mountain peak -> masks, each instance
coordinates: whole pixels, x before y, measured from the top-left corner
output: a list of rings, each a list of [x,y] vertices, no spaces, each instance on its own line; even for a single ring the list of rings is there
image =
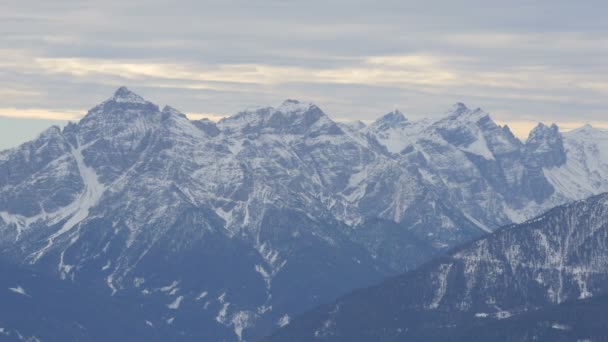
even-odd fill
[[[510,139],[519,141],[519,140],[512,132],[510,128],[506,123],[505,125],[501,127],[502,130]]]
[[[58,135],[61,134],[61,129],[60,127],[56,125],[52,125],[52,126],[48,128],[41,133],[40,134],[41,137],[45,137]]]
[[[302,132],[308,129],[314,124],[318,122],[322,124],[328,124],[335,127],[335,123],[329,119],[323,111],[317,106],[309,102],[302,102],[290,99],[283,102],[268,118],[265,123],[268,127],[284,130],[290,127],[288,130],[292,132]]]
[[[298,112],[300,113],[308,111],[308,110],[313,107],[317,107],[312,103],[308,102],[303,102],[293,99],[286,99],[277,109],[277,111],[285,113],[289,113]]]
[[[137,103],[144,104],[147,102],[142,97],[131,91],[126,87],[122,86],[116,90],[112,98],[115,102],[122,103]]]
[[[529,140],[539,139],[540,137],[544,137],[553,136],[559,133],[559,127],[555,124],[554,123],[550,126],[548,126],[541,122],[539,122],[535,128],[530,132],[528,139]]]
[[[555,124],[548,126],[540,122],[530,133],[528,138],[525,143],[527,152],[539,162],[541,166],[546,167],[559,166],[565,163],[566,157],[562,136],[559,131],[559,127]]]
[[[569,132],[570,133],[580,133],[587,134],[593,132],[597,130],[595,127],[588,123],[584,125]]]
[[[186,115],[182,112],[168,105],[167,105],[162,109],[162,113],[167,114],[180,116],[182,117],[186,117]]]
[[[386,129],[395,127],[408,121],[404,114],[398,110],[393,111],[388,113],[377,119],[372,125],[380,129]]]
[[[465,104],[461,102],[456,102],[458,103],[453,104],[451,108],[451,112],[454,113],[460,113],[464,112],[469,111],[469,109]]]
[[[489,115],[480,108],[471,109],[461,102],[456,102],[446,113],[449,119],[454,119],[469,118],[480,119],[484,117]]]
[[[398,123],[407,121],[407,119],[402,112],[398,110],[394,110],[394,111],[388,113],[381,117],[379,120],[385,121],[389,121],[394,123]]]
[[[223,119],[218,122],[218,127],[224,130],[233,131],[255,131],[259,129],[270,129],[280,132],[302,133],[318,122],[322,125],[332,126],[330,130],[334,133],[336,132],[336,125],[319,107],[312,103],[308,102],[301,102],[297,100],[289,99],[283,102],[279,107],[259,107],[240,112],[235,115]]]
[[[79,129],[85,128],[98,135],[102,131],[107,131],[111,129],[116,129],[118,130],[127,129],[128,123],[132,123],[140,118],[145,117],[153,121],[161,118],[159,108],[157,105],[147,101],[140,96],[134,93],[124,86],[117,89],[112,97],[90,109],[86,115],[79,121]]]
[[[589,124],[585,124],[585,125],[575,129],[569,131],[563,134],[566,136],[575,137],[578,139],[586,140],[605,139],[599,137],[606,137],[608,134],[608,129],[596,127]]]

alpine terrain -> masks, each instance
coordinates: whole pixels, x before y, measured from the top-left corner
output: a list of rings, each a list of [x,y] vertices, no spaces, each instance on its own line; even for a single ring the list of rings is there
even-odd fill
[[[110,98],[90,110],[83,119],[64,128],[51,127],[34,140],[0,153],[0,260],[17,269],[53,279],[48,286],[75,286],[135,310],[119,310],[149,330],[150,336],[139,334],[130,340],[149,340],[155,336],[161,340],[252,341],[288,324],[294,316],[356,288],[370,286],[386,277],[409,271],[460,244],[487,235],[503,225],[523,222],[555,206],[608,191],[608,132],[588,126],[564,134],[555,126],[538,125],[524,143],[515,137],[507,126],[497,126],[486,112],[457,103],[441,120],[413,122],[396,110],[368,125],[334,122],[318,106],[289,99],[276,108],[266,107],[244,111],[216,122],[190,119],[172,107],[161,108],[123,87]],[[421,310],[406,312],[430,318],[429,325],[447,319],[437,313],[456,307],[477,321],[476,313],[498,318],[504,310],[512,314],[601,290],[600,249],[575,249],[580,244],[603,243],[597,225],[602,216],[566,217],[569,221],[560,223],[551,215],[566,215],[578,207],[602,209],[598,199],[554,210],[539,220],[504,230],[405,277],[426,277],[425,296],[398,302]],[[492,283],[473,269],[483,268],[515,286],[492,292],[483,286],[506,286]],[[516,284],[509,275],[525,261],[531,275]],[[524,291],[546,291],[544,299],[529,303]],[[95,326],[84,323],[71,326],[86,336]],[[22,336],[45,335],[19,327]],[[520,298],[504,304],[500,296]],[[540,234],[523,239],[538,226]],[[570,222],[582,222],[579,233]],[[538,262],[547,272],[531,268]],[[552,235],[543,231],[560,228]],[[309,325],[318,330],[316,319]],[[480,253],[489,258],[481,263]]]
[[[355,292],[336,301],[300,316],[265,341],[560,341],[604,341],[608,336],[608,326],[602,317],[608,306],[606,299],[608,292],[608,193],[556,208],[534,219],[518,225],[505,227],[486,237],[464,245],[416,270],[386,281],[380,285]]]

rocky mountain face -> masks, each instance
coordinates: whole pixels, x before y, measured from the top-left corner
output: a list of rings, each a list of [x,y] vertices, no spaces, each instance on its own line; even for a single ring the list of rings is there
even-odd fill
[[[557,340],[578,335],[582,338],[605,336],[606,328],[592,322],[586,324],[590,329],[584,331],[585,323],[580,319],[605,308],[605,296],[608,291],[608,195],[604,194],[553,209],[543,215],[519,225],[505,227],[486,237],[469,243],[418,269],[387,281],[380,285],[358,291],[297,318],[265,341],[464,341],[486,335],[489,340],[528,341],[553,336]],[[572,316],[577,312],[583,312],[585,316]]]
[[[480,109],[470,109],[460,102],[446,113],[446,118],[436,121],[409,122],[402,114],[391,113],[359,131],[386,147],[388,154],[405,167],[412,166],[421,175],[426,189],[431,189],[436,196],[458,209],[460,216],[477,227],[489,232],[505,224],[521,222],[555,206],[607,191],[608,132],[588,126],[562,135],[556,125],[548,126],[541,123],[531,131],[527,140],[522,142],[513,135],[508,126],[500,126],[494,123],[488,114]],[[433,232],[435,237],[429,237],[437,245],[455,245],[445,233],[446,227],[454,225],[453,233],[462,234],[456,241],[466,240],[466,225],[456,219],[458,215],[447,215],[432,226],[439,227],[444,231]],[[399,222],[402,217],[396,216],[392,219]],[[423,226],[423,232],[430,233]]]
[[[208,120],[192,121],[173,107],[160,108],[122,87],[111,98],[90,110],[80,122],[48,129],[36,139],[17,148],[0,152],[0,259],[27,266],[72,282],[77,282],[145,309],[140,320],[152,322],[149,329],[175,340],[251,340],[289,322],[293,316],[355,288],[367,286],[387,276],[411,269],[456,245],[487,234],[503,224],[522,221],[552,206],[608,190],[607,133],[586,126],[590,132],[559,133],[556,127],[538,126],[523,144],[507,128],[496,125],[485,112],[457,104],[439,121],[410,122],[397,110],[369,125],[335,123],[318,106],[287,99],[281,106],[244,111],[215,123]]]

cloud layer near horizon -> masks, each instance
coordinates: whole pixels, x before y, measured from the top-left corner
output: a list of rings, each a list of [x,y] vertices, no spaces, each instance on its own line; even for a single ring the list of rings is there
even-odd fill
[[[289,2],[272,0],[250,1],[124,1],[108,0],[103,2],[66,0],[47,2],[27,0],[12,4],[0,3],[0,116],[68,120],[75,120],[121,85],[127,85],[155,102],[167,103],[191,113],[209,113],[213,116],[229,115],[249,106],[277,104],[287,97],[316,102],[335,119],[371,120],[397,107],[414,119],[440,116],[452,103],[460,101],[489,111],[497,121],[509,123],[520,136],[535,121],[556,122],[565,126],[588,122],[607,126],[608,65],[608,23],[602,18],[608,6],[604,1],[589,1],[582,4],[569,1],[513,1],[497,4],[474,0],[456,2],[426,1],[423,5],[405,1],[325,1]]]

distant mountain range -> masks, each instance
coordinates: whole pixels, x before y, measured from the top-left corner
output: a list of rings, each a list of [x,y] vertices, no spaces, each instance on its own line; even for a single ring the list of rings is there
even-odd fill
[[[219,121],[192,120],[168,105],[162,109],[123,87],[107,100],[90,110],[80,122],[48,129],[34,140],[0,154],[0,259],[20,268],[72,282],[141,308],[146,317],[135,317],[157,336],[171,336],[171,340],[248,341],[268,334],[297,315],[347,292],[412,269],[458,245],[485,235],[503,225],[525,221],[552,207],[608,191],[608,132],[588,126],[563,134],[554,126],[537,125],[526,142],[519,141],[506,126],[496,125],[487,113],[458,103],[439,121],[410,122],[397,110],[370,124],[333,122],[317,105],[288,100],[276,108],[268,107],[245,111]]]
[[[371,288],[360,290],[297,318],[266,341],[350,341],[564,341],[604,341],[608,336],[608,326],[602,312],[608,308],[608,214],[608,193],[553,209],[539,217],[519,225],[506,227],[486,237],[467,244],[424,266]]]

